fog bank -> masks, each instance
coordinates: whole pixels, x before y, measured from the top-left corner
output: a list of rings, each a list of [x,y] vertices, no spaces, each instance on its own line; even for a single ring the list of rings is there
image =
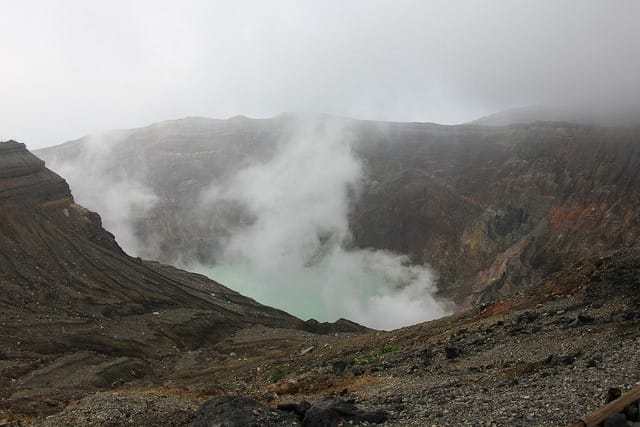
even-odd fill
[[[462,123],[503,109],[532,105],[564,105],[585,110],[591,115],[640,114],[640,39],[637,28],[640,21],[640,2],[633,0],[523,0],[501,1],[463,0],[454,1],[376,0],[282,0],[274,3],[254,0],[220,1],[115,0],[107,2],[22,0],[2,2],[0,49],[0,140],[17,139],[34,149],[100,131],[135,127],[162,120],[187,116],[228,117],[243,114],[254,117],[269,117],[287,111],[327,113],[365,119]]]

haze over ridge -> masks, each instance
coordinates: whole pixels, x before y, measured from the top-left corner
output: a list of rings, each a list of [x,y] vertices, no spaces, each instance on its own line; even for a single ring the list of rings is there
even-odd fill
[[[160,1],[117,1],[99,4],[77,2],[2,1],[0,53],[3,88],[0,99],[0,138],[22,140],[33,149],[109,129],[135,127],[173,117],[196,116],[230,117],[240,114],[264,118],[286,111],[319,112],[370,119],[451,123],[465,122],[507,108],[529,105],[566,105],[605,115],[621,111],[638,111],[640,87],[640,39],[636,37],[640,6],[636,1],[561,1],[465,2],[365,1],[341,2],[285,1],[267,5],[263,2],[243,1],[227,4],[197,0],[178,4]]]

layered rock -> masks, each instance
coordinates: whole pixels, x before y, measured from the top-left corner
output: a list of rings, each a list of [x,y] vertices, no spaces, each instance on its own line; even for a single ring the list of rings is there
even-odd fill
[[[18,408],[25,413],[59,409],[61,402],[91,391],[155,375],[162,377],[160,366],[167,366],[167,360],[186,350],[193,350],[216,343],[243,328],[258,325],[273,327],[304,329],[304,322],[284,312],[264,306],[204,277],[126,255],[109,232],[102,228],[100,217],[76,204],[64,180],[44,167],[44,163],[26,150],[23,144],[9,142],[0,144],[0,410],[7,407]]]
[[[23,298],[21,309],[27,304],[39,304],[48,311],[52,297],[58,300],[55,308],[95,315],[118,312],[127,313],[143,313],[173,307],[214,310],[244,323],[253,308],[261,316],[283,325],[299,322],[295,318],[260,305],[214,282],[204,278],[126,256],[118,246],[113,236],[102,228],[99,216],[75,204],[66,182],[59,176],[45,168],[44,163],[28,151],[24,145],[12,142],[0,144],[0,159],[3,169],[0,186],[3,190],[0,233],[3,279],[13,286],[33,287],[30,293],[18,291],[10,293],[9,298]]]
[[[0,142],[0,203],[18,203],[30,199],[34,201],[45,202],[64,198],[69,196],[69,188],[65,181],[53,172],[45,168],[45,163],[26,150],[25,145],[14,141]]]

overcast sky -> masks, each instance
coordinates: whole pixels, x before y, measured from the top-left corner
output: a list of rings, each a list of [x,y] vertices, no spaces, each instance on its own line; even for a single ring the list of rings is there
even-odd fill
[[[188,116],[228,117],[239,114],[262,118],[286,111],[323,112],[371,119],[460,123],[504,108],[534,104],[616,105],[634,103],[640,99],[640,1],[608,0],[453,1],[403,0],[177,1],[0,0],[0,140],[12,138],[26,142],[31,148],[54,144],[102,130],[143,126],[157,121]]]

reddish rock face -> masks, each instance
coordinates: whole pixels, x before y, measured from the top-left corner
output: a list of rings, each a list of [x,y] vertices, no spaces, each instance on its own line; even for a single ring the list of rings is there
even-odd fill
[[[555,123],[540,123],[503,128],[457,127],[427,130],[412,140],[398,129],[377,146],[377,154],[369,147],[362,148],[362,155],[369,158],[373,176],[394,176],[372,191],[366,191],[356,206],[353,218],[355,243],[363,246],[386,247],[407,252],[418,261],[431,263],[441,274],[440,289],[461,302],[470,303],[503,297],[541,283],[551,274],[569,267],[580,260],[622,248],[635,246],[640,228],[640,217],[636,214],[640,197],[640,131],[626,128],[598,128]]]

